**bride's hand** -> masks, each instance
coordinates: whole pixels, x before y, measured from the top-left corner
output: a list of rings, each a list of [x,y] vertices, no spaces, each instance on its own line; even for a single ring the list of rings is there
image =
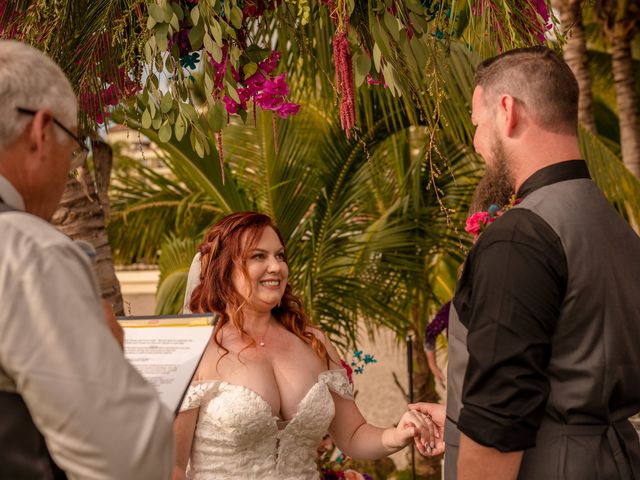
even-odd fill
[[[431,456],[441,455],[444,451],[445,447],[444,440],[444,431],[446,416],[446,406],[439,404],[421,402],[423,403],[410,404],[409,409],[425,416],[434,427],[435,431],[435,447],[431,447],[429,454]]]
[[[391,437],[389,444],[384,446],[394,449],[401,448],[407,445],[414,439],[419,452],[423,455],[431,455],[431,451],[435,448],[438,433],[432,422],[424,415],[421,412],[409,410],[404,414],[393,431]]]

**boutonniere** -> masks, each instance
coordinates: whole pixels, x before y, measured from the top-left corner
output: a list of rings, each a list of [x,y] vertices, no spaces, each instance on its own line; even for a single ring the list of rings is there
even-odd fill
[[[499,217],[519,203],[522,199],[518,199],[513,194],[509,202],[509,203],[501,208],[495,204],[490,205],[487,211],[483,211],[477,212],[467,218],[465,226],[465,231],[476,236],[483,232],[485,229]]]

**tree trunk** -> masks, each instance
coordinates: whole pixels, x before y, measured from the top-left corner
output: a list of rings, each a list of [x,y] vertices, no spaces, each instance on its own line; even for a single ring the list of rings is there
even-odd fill
[[[552,5],[560,12],[562,33],[566,36],[566,42],[564,46],[564,58],[576,77],[579,87],[579,103],[578,118],[580,123],[592,133],[596,133],[595,119],[592,108],[593,101],[591,80],[588,63],[585,32],[583,22],[580,0],[555,0]]]
[[[106,231],[106,223],[105,208],[101,202],[97,189],[86,167],[81,169],[79,179],[73,178],[68,181],[60,204],[51,221],[57,228],[70,237],[75,240],[81,239],[87,241],[93,245],[97,252],[95,268],[96,274],[103,298],[111,305],[116,315],[124,315],[122,295],[113,264],[111,251]],[[111,148],[103,142],[93,140],[94,162],[96,176],[104,187],[104,177],[108,178],[111,165]],[[106,208],[108,212],[108,199]]]
[[[635,76],[631,51],[632,27],[626,19],[618,19],[614,25],[612,40],[612,71],[614,80],[620,129],[621,150],[624,163],[634,176],[640,179],[640,126],[638,114],[638,100],[635,89]]]

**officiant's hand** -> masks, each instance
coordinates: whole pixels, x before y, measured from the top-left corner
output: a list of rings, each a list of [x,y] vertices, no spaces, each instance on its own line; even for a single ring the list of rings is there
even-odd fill
[[[436,432],[435,435],[436,441],[435,446],[430,449],[427,454],[429,456],[435,456],[444,453],[445,444],[444,443],[444,428],[446,417],[446,407],[440,404],[419,402],[421,403],[409,404],[409,409],[424,416],[434,427]],[[420,453],[424,454],[418,447]]]
[[[124,349],[124,332],[122,327],[118,322],[112,309],[109,303],[103,299],[101,303],[107,324],[113,336],[117,342],[121,349]]]

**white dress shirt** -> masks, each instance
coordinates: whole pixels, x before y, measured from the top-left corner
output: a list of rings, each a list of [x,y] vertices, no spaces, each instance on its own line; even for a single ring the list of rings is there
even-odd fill
[[[69,239],[44,220],[22,211],[0,212],[0,390],[19,393],[27,405],[35,424],[43,435],[53,458],[71,479],[150,480],[169,479],[174,462],[173,416],[160,401],[155,391],[126,360],[106,324],[96,281],[87,255]],[[20,210],[24,209],[23,199],[9,182],[0,175],[0,195],[6,204]]]

